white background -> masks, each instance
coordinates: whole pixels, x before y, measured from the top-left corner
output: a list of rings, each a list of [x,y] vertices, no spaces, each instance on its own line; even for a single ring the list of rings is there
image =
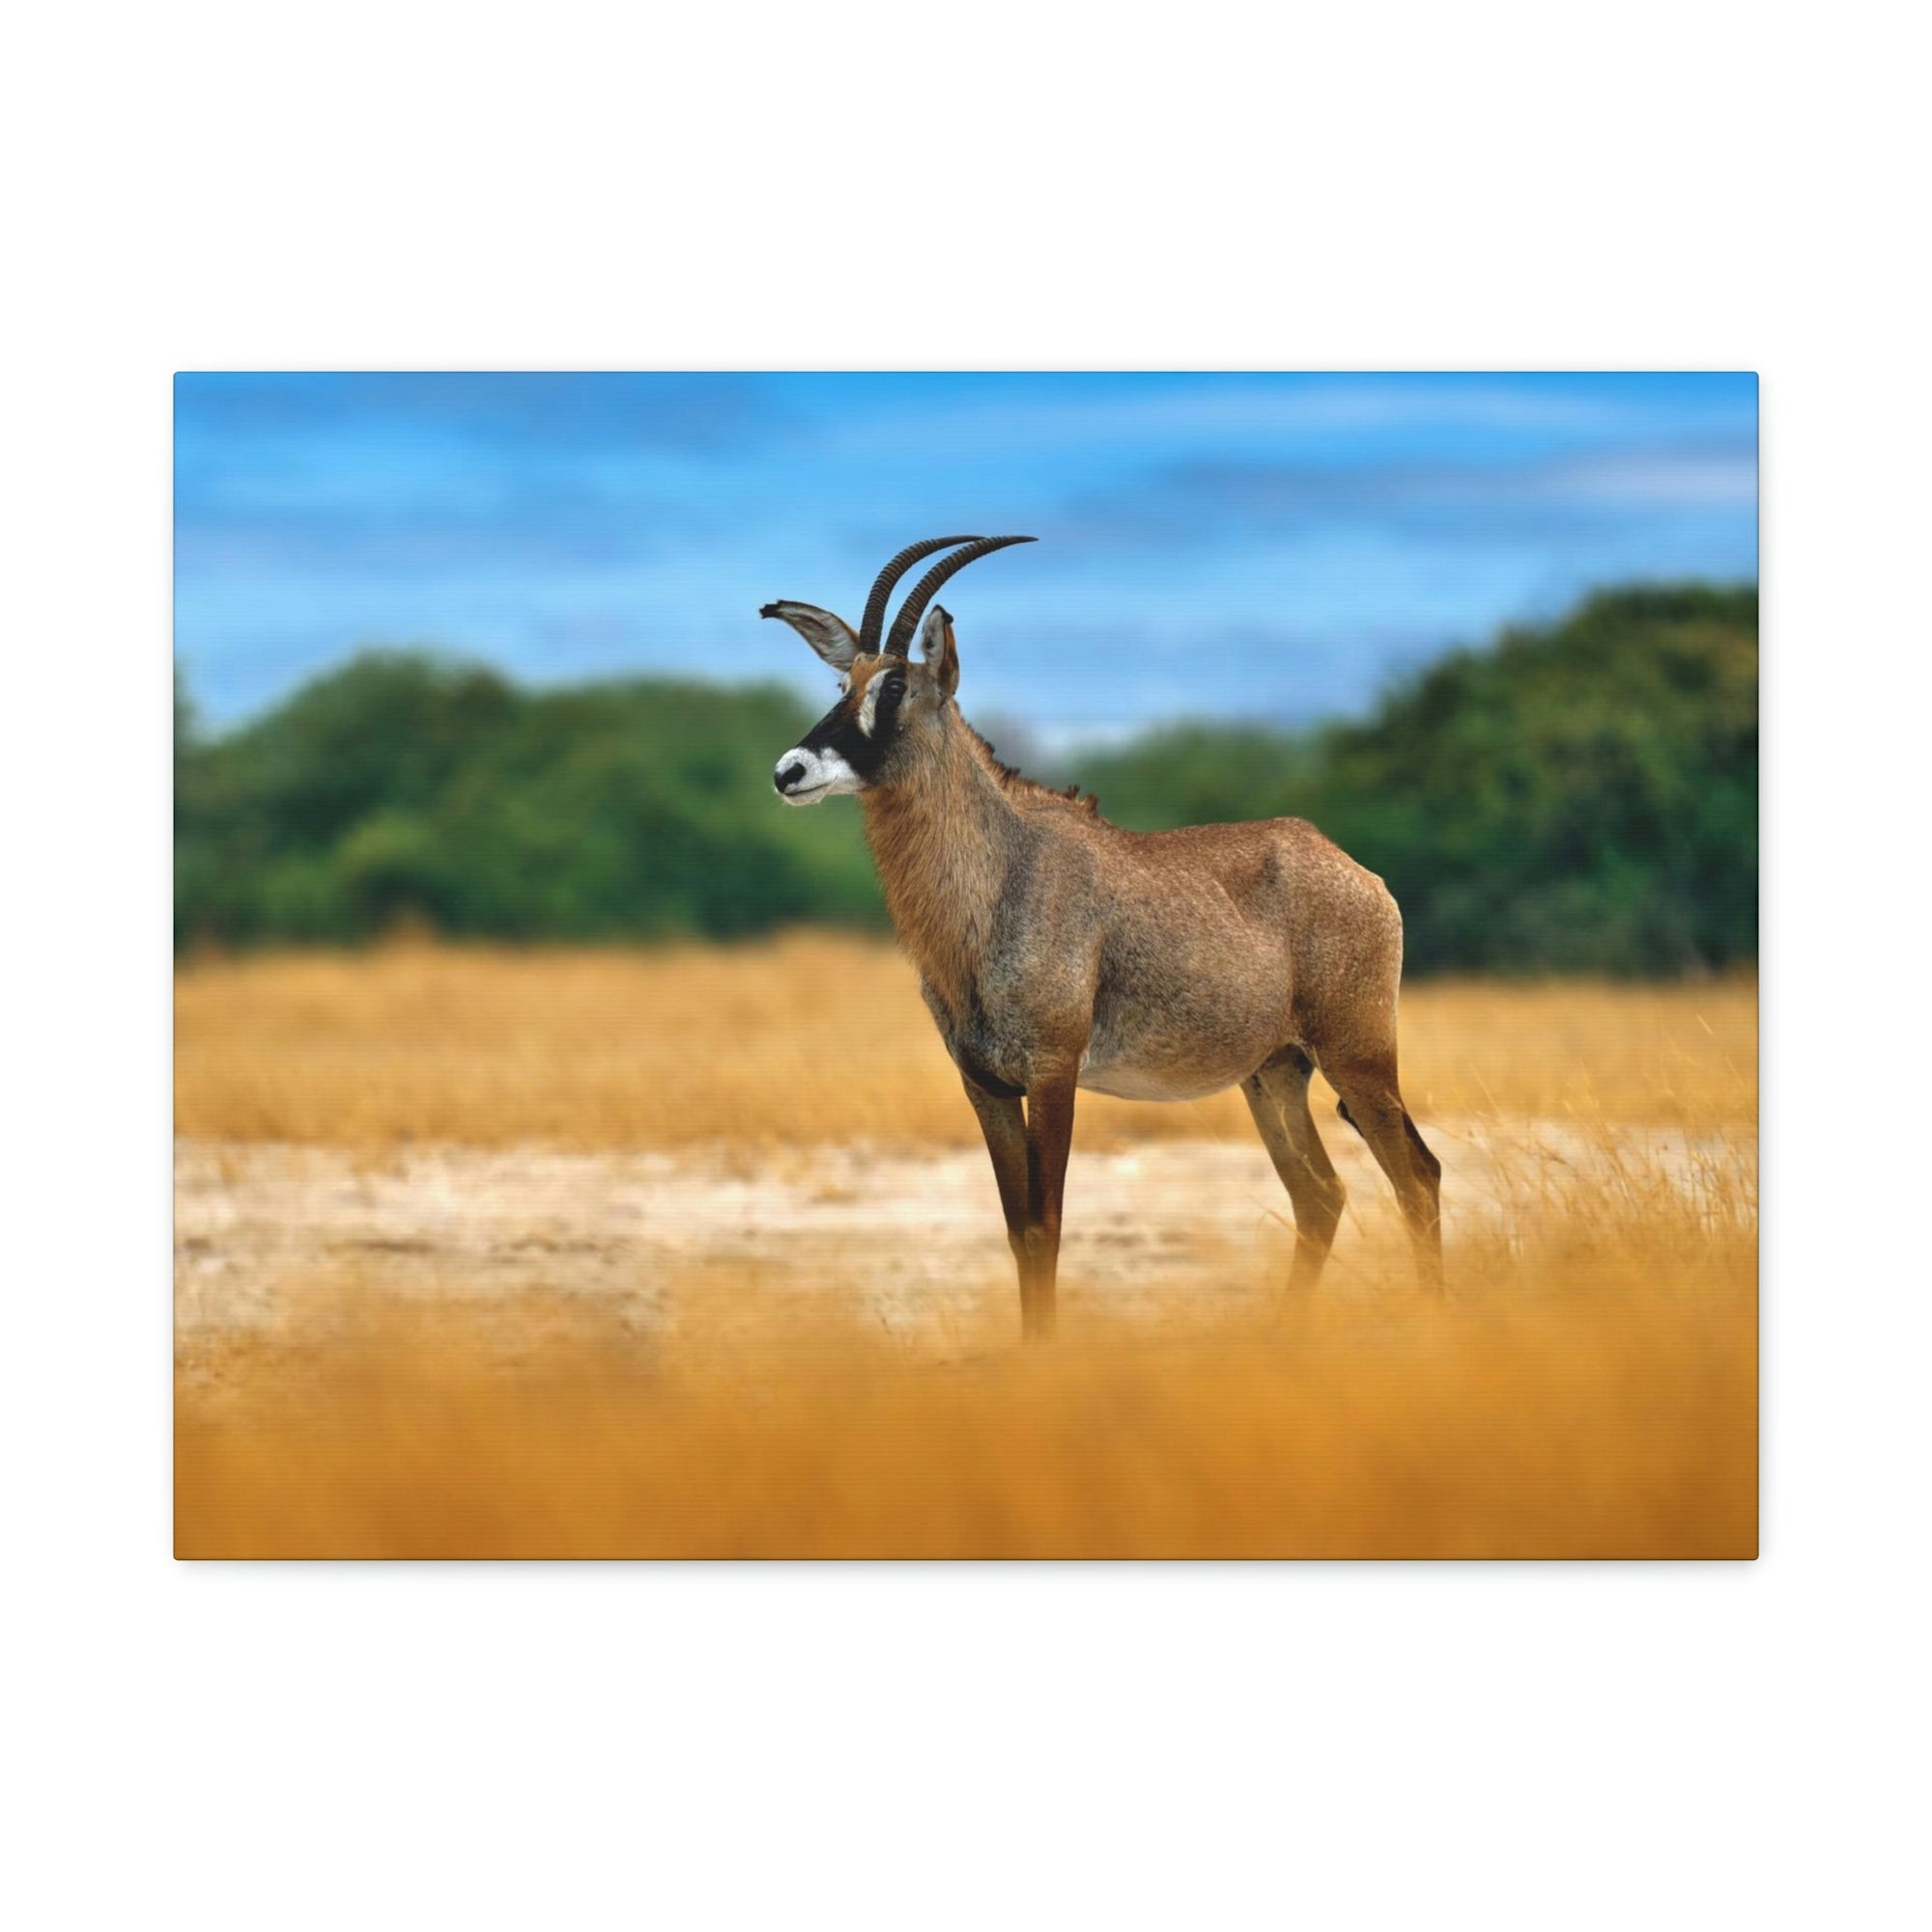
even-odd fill
[[[268,1924],[1241,1924],[1290,1915],[1310,1925],[1884,1923],[1921,1914],[1925,1699],[1924,810],[1927,769],[1925,117],[1901,9],[1678,5],[1288,9],[751,9],[398,7],[40,9],[13,28],[4,89],[7,851],[6,1150],[6,1832],[14,1923]],[[1766,781],[1766,1555],[1727,1567],[178,1567],[168,1557],[169,376],[181,367],[1751,367],[1763,372]]]

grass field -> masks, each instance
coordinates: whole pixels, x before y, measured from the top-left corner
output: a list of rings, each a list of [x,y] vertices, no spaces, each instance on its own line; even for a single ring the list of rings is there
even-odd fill
[[[804,934],[744,949],[527,952],[401,944],[371,954],[287,955],[194,965],[177,984],[176,1130],[193,1138],[378,1148],[411,1140],[497,1147],[534,1140],[575,1147],[794,1146],[799,1124],[777,1096],[810,1093],[814,1139],[977,1148],[977,1128],[906,965],[887,944]],[[1402,1026],[1403,1088],[1417,1118],[1495,1115],[1727,1129],[1755,1123],[1756,986],[1731,981],[1692,986],[1427,984],[1405,991]],[[1154,1107],[1082,1095],[1078,1143],[1089,1148],[1251,1131],[1243,1103],[1233,1092],[1202,1103]]]
[[[1404,1088],[1444,1164],[1451,1302],[1417,1296],[1385,1185],[1326,1104],[1317,1114],[1351,1191],[1351,1209],[1321,1290],[1286,1306],[1287,1208],[1237,1097],[1168,1109],[1082,1096],[1069,1186],[1062,1340],[1024,1352],[1003,1231],[972,1121],[903,963],[885,946],[802,935],[734,951],[526,952],[402,945],[370,954],[195,961],[177,980],[177,1545],[185,1555],[1749,1555],[1756,1540],[1755,987],[1417,986],[1404,995]]]

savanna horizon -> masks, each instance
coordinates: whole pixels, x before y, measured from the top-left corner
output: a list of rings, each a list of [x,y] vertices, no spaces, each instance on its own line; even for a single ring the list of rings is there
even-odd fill
[[[1079,1096],[1066,1321],[1042,1361],[1024,1357],[1004,1237],[972,1115],[904,962],[889,942],[804,931],[733,947],[518,949],[405,939],[363,952],[281,952],[187,960],[177,975],[177,1122],[185,1155],[244,1220],[263,1162],[330,1198],[379,1184],[426,1210],[398,1239],[318,1236],[274,1254],[184,1237],[177,1357],[177,1547],[183,1556],[1749,1556],[1756,1547],[1756,987],[1743,980],[1673,984],[1429,982],[1404,990],[1404,1089],[1445,1152],[1451,1301],[1437,1308],[1414,1292],[1391,1205],[1359,1177],[1329,1278],[1286,1305],[1287,1200],[1267,1197],[1205,1230],[1152,1183],[1198,1159],[1264,1161],[1237,1094],[1174,1107]],[[722,1222],[675,1265],[590,1211],[620,1182],[644,1203],[724,1173],[754,1217],[775,1185],[837,1200],[838,1236],[793,1254]],[[499,1203],[514,1238],[498,1244],[449,1186],[532,1170],[574,1177],[547,1219]],[[933,1301],[934,1242],[907,1221],[924,1173],[982,1191]],[[1095,1163],[1151,1163],[1108,1228]],[[1325,1094],[1316,1119],[1338,1160],[1355,1151]],[[866,1189],[877,1174],[900,1212],[872,1226]],[[1564,1135],[1558,1157],[1529,1149],[1545,1126]]]
[[[183,1137],[376,1149],[400,1142],[660,1148],[721,1142],[791,1147],[849,1140],[977,1149],[980,1132],[906,962],[891,940],[804,928],[737,944],[511,945],[402,934],[372,948],[283,948],[232,955],[203,950],[175,973],[175,1123]],[[1402,1069],[1418,1117],[1498,1114],[1717,1128],[1755,1126],[1758,990],[1754,974],[1690,981],[1424,980],[1402,988]],[[1199,1102],[1151,1104],[1082,1093],[1076,1118],[1076,1148],[1253,1133],[1244,1105],[1233,1089]],[[774,1096],[810,1089],[810,1118],[789,1116]],[[1323,1136],[1343,1133],[1329,1094],[1321,1113]]]

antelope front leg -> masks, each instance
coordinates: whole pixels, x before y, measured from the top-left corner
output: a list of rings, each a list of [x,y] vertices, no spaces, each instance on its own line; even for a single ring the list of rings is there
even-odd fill
[[[971,1075],[962,1072],[962,1084],[981,1127],[993,1168],[1010,1247],[1020,1271],[1024,1291],[1029,1206],[1029,1143],[1022,1100],[1015,1094],[996,1094],[978,1085]]]
[[[1073,1122],[1078,1063],[1033,1081],[1027,1099],[1027,1224],[1020,1263],[1023,1332],[1028,1340],[1046,1340],[1054,1331],[1056,1285],[1064,1190]]]

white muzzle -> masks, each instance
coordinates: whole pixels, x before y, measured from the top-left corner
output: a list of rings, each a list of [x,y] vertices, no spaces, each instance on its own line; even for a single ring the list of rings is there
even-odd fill
[[[799,806],[812,805],[829,796],[857,791],[861,786],[856,773],[835,753],[818,753],[800,747],[783,753],[774,770],[774,787],[786,805]]]

